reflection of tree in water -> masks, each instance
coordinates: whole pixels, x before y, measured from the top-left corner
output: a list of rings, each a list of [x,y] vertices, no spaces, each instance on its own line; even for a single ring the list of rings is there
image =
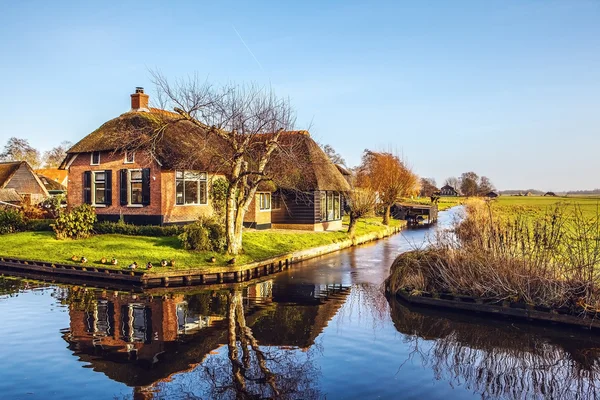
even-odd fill
[[[351,289],[346,301],[339,311],[339,318],[340,320],[356,317],[360,319],[364,318],[372,321],[374,328],[382,326],[387,318],[389,318],[389,306],[382,286],[369,283],[357,283],[351,285]]]
[[[252,329],[246,324],[241,291],[235,291],[230,294],[229,298],[227,318],[228,326],[227,359],[212,357],[202,367],[202,374],[209,380],[211,397],[220,398],[253,399],[258,398],[318,398],[318,391],[311,387],[316,376],[316,370],[309,356],[299,357],[297,353],[292,351],[260,346],[253,334]]]
[[[517,325],[505,322],[487,323],[482,319],[476,320],[462,316],[455,316],[451,319],[434,315],[430,311],[414,312],[396,300],[391,300],[392,318],[397,329],[404,334],[412,349],[409,359],[419,359],[425,367],[431,368],[437,380],[446,380],[453,384],[464,386],[480,394],[484,398],[508,397],[513,398],[596,398],[600,393],[596,384],[600,381],[600,349],[595,341],[569,331],[549,331],[539,326]]]

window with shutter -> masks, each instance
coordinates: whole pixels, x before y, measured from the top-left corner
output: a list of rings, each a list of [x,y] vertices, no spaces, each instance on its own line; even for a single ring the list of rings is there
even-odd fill
[[[124,169],[121,169],[119,175],[119,179],[120,205],[125,206],[128,204],[128,192],[127,188],[128,176],[128,170]]]
[[[86,204],[92,204],[91,187],[91,183],[92,179],[91,178],[92,172],[90,171],[85,171],[83,174],[83,202]]]

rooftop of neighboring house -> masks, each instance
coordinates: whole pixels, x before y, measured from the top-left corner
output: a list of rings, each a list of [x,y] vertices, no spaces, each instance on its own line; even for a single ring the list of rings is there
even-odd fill
[[[24,199],[17,193],[15,189],[0,189],[0,202],[15,204],[21,203]]]
[[[68,175],[68,171],[55,168],[44,168],[35,170],[36,173],[45,177],[46,178],[54,181],[64,185],[67,181]]]
[[[39,173],[38,172],[37,176],[48,191],[66,191],[68,188],[57,181]]]
[[[12,162],[0,162],[0,188],[4,188],[7,183],[9,182],[12,177],[18,170],[25,161],[14,161]]]

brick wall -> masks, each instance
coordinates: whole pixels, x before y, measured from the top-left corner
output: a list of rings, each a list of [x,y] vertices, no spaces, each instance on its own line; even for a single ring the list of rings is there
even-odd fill
[[[96,206],[96,211],[99,216],[112,217],[116,218],[122,214],[127,221],[127,216],[148,216],[161,217],[163,223],[174,223],[195,221],[201,216],[207,216],[212,215],[213,209],[210,196],[211,188],[211,182],[220,176],[209,176],[208,189],[208,205],[176,205],[175,184],[175,171],[162,170],[160,166],[153,160],[146,156],[140,156],[136,154],[134,163],[124,163],[124,154],[108,152],[101,152],[99,165],[90,165],[91,153],[80,153],[70,166],[69,175],[68,204],[70,208],[83,204],[83,176],[85,171],[95,171],[112,170],[112,206]],[[141,207],[137,206],[120,206],[120,179],[119,170],[124,169],[140,169],[143,168],[150,168],[150,205]]]
[[[161,215],[161,197],[162,183],[160,166],[153,160],[146,156],[136,154],[134,163],[124,163],[124,153],[100,152],[100,165],[90,165],[91,161],[91,153],[83,153],[79,154],[69,167],[69,178],[67,199],[69,208],[78,206],[84,202],[83,195],[83,176],[85,171],[93,171],[112,170],[112,206],[99,206],[95,208],[98,215],[111,215],[115,216],[124,215],[144,215],[148,216],[152,215],[157,216]],[[120,206],[119,192],[120,182],[119,170],[124,169],[141,169],[143,168],[150,168],[150,204],[144,207],[126,206]]]

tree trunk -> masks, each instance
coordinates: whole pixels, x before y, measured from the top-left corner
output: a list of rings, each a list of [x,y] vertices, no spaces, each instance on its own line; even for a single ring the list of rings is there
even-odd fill
[[[355,216],[353,212],[350,212],[350,219],[348,231],[349,236],[352,238],[354,237],[356,228],[357,218],[355,218]]]
[[[236,223],[236,215],[237,213],[235,207],[236,203],[235,194],[235,189],[230,187],[228,190],[227,200],[226,221],[226,235],[227,253],[229,254],[236,255],[238,251],[238,247],[236,244],[236,231],[235,227]]]
[[[391,206],[387,205],[385,207],[383,218],[383,222],[382,220],[383,225],[389,225],[390,216],[390,212]]]

